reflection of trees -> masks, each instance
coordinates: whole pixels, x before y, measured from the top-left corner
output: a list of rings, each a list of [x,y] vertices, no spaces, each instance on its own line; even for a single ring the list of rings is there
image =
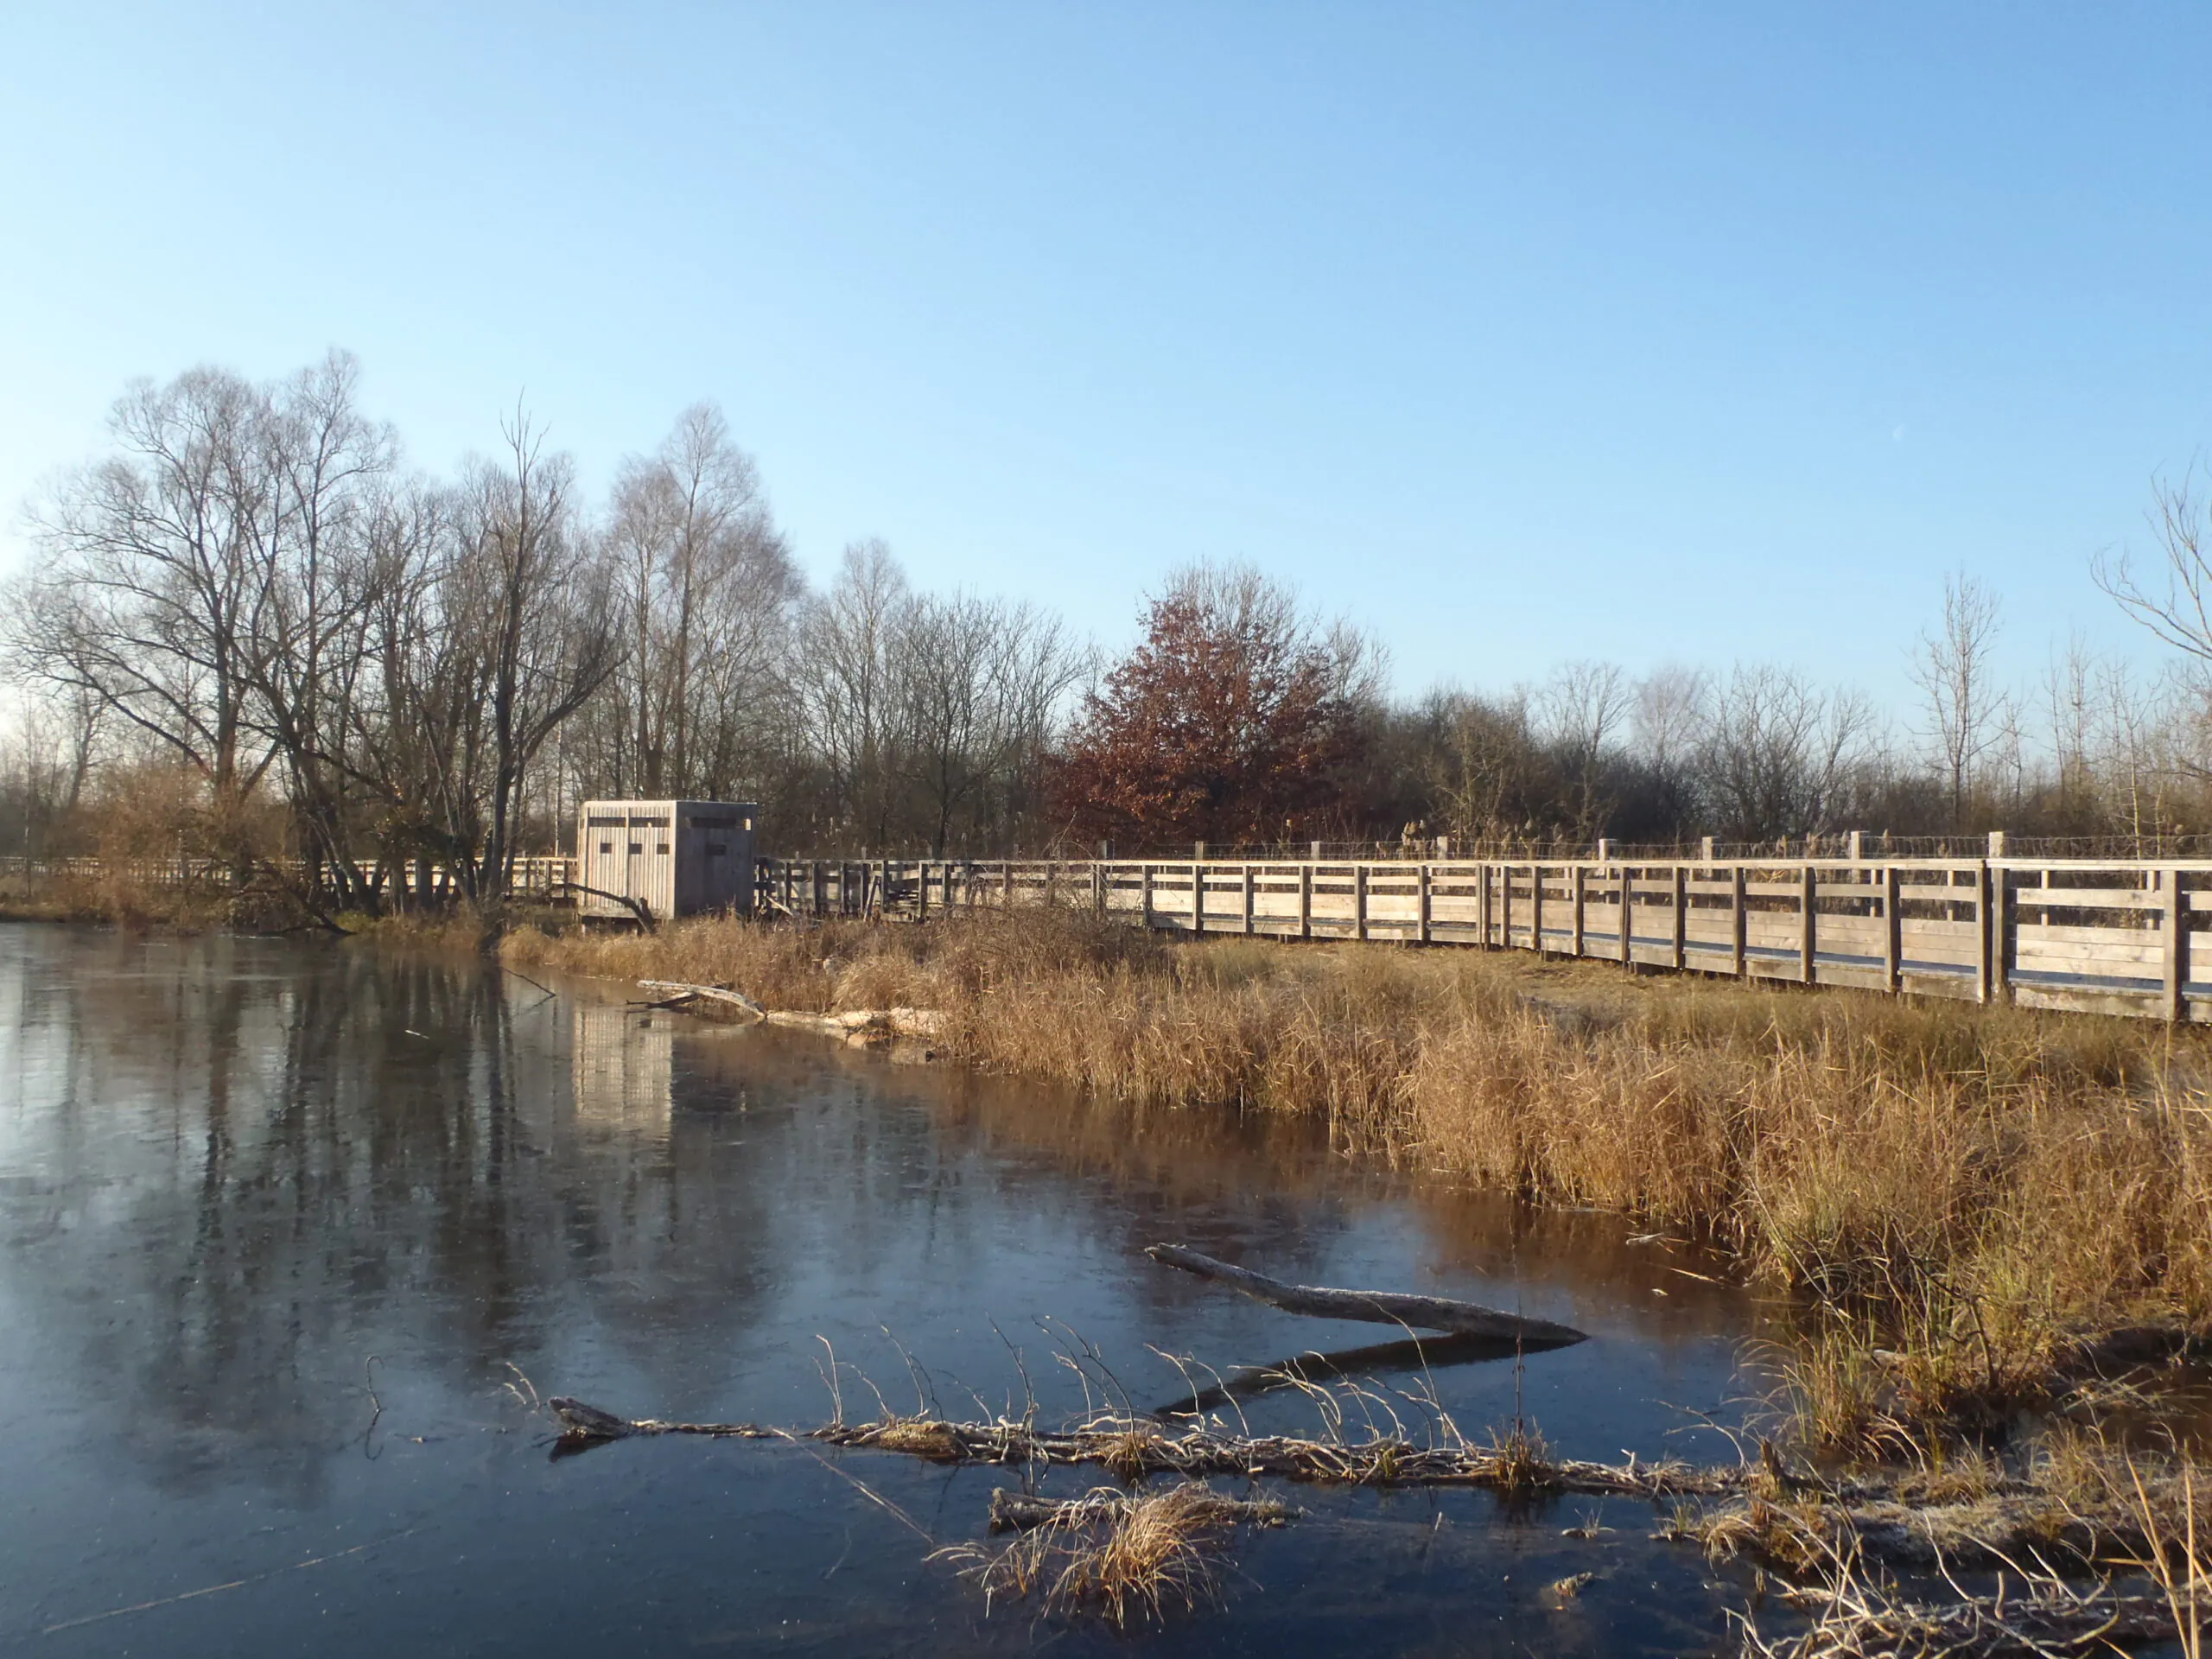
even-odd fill
[[[16,1006],[20,1118],[7,1162],[38,1172],[42,1200],[66,1224],[39,1226],[10,1194],[8,1234],[27,1246],[11,1266],[54,1352],[82,1351],[83,1395],[111,1397],[144,1465],[180,1480],[212,1461],[254,1463],[302,1497],[315,1487],[325,1452],[361,1426],[363,1364],[368,1354],[467,1390],[510,1357],[527,1364],[563,1319],[589,1318],[565,1293],[632,1257],[639,1235],[665,1235],[687,1208],[714,1218],[724,1262],[764,1244],[747,1201],[691,1203],[663,1143],[571,1132],[569,1030],[556,1004],[518,1010],[496,972],[230,939],[148,944],[41,931],[28,938],[0,993]],[[729,1274],[686,1310],[692,1338],[741,1326],[751,1315],[750,1272]]]
[[[1134,1360],[1152,1340],[1201,1344],[1223,1362],[1273,1357],[1297,1345],[1279,1316],[1201,1298],[1137,1254],[1162,1237],[1311,1280],[1395,1250],[1449,1294],[1503,1282],[1610,1300],[1659,1340],[1730,1328],[1734,1303],[1719,1290],[1670,1277],[1663,1307],[1649,1298],[1661,1268],[1607,1217],[1536,1217],[1491,1198],[1389,1186],[1346,1173],[1321,1135],[1283,1122],[1072,1103],[1026,1084],[931,1068],[893,1071],[799,1034],[706,1029],[619,1008],[577,1008],[480,967],[248,940],[148,941],[50,929],[0,931],[0,1075],[18,1104],[0,1118],[0,1230],[10,1298],[30,1312],[29,1361],[54,1371],[48,1386],[104,1414],[142,1467],[191,1485],[220,1465],[308,1498],[365,1418],[363,1363],[379,1354],[385,1394],[424,1383],[452,1400],[488,1388],[510,1359],[560,1387],[613,1365],[648,1375],[652,1410],[810,1410],[812,1334],[867,1338],[888,1323],[931,1363],[989,1383],[1007,1364],[984,1315],[1069,1314],[1069,1297],[1087,1298],[1088,1337]]]

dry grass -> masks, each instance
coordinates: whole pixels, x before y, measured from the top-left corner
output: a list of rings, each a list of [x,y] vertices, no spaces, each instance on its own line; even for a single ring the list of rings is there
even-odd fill
[[[1171,1608],[1192,1609],[1218,1599],[1217,1562],[1230,1532],[1240,1523],[1279,1524],[1289,1510],[1227,1497],[1196,1481],[1187,1481],[1159,1492],[1131,1494],[1111,1488],[1097,1488],[1078,1498],[1050,1504],[1011,1541],[996,1548],[972,1542],[938,1551],[937,1559],[954,1560],[989,1600],[1039,1596],[1048,1611],[1096,1611],[1120,1629],[1135,1621],[1160,1623]]]
[[[1635,980],[1598,966],[1540,966],[1518,955],[1229,940],[1173,944],[1075,912],[953,918],[931,925],[679,924],[652,936],[515,933],[505,959],[623,979],[655,977],[736,985],[772,1007],[823,1011],[901,1005],[944,1010],[938,1051],[969,1063],[1154,1103],[1293,1114],[1324,1121],[1341,1146],[1550,1203],[1608,1207],[1732,1249],[1746,1275],[1797,1290],[1829,1312],[1782,1369],[1814,1440],[1857,1452],[1986,1431],[2078,1369],[2097,1335],[2131,1323],[2199,1332],[2212,1323],[2212,1123],[2202,1039],[2140,1022],[1688,980]]]

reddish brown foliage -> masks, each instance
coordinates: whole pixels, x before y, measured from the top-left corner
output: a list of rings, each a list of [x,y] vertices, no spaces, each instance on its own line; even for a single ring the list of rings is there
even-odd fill
[[[1072,832],[1084,838],[1112,837],[1142,845],[1204,840],[1221,843],[1282,839],[1301,817],[1329,802],[1353,731],[1357,644],[1319,635],[1300,620],[1288,592],[1249,571],[1201,570],[1185,573],[1148,607],[1147,637],[1088,698],[1066,752],[1055,764],[1052,784],[1058,816]]]

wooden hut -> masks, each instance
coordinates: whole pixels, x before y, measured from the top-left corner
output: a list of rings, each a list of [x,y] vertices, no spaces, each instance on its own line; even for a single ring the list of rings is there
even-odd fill
[[[655,920],[704,912],[730,911],[749,914],[753,904],[755,804],[681,800],[600,800],[584,802],[580,811],[578,845],[581,913],[588,917],[628,918],[636,912],[624,899],[641,901]]]

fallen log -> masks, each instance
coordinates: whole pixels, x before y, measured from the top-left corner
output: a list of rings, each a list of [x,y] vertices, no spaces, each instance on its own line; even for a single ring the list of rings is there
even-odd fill
[[[562,1430],[562,1440],[572,1449],[624,1438],[671,1434],[693,1435],[710,1438],[792,1439],[785,1431],[746,1423],[709,1424],[656,1420],[627,1420],[570,1396],[553,1396],[544,1405]]]
[[[563,1431],[556,1457],[636,1435],[683,1434],[713,1438],[778,1439],[895,1452],[951,1465],[1100,1465],[1124,1481],[1160,1473],[1186,1477],[1275,1478],[1323,1485],[1463,1486],[1660,1499],[1694,1497],[1724,1497],[1744,1491],[1754,1476],[1748,1467],[1698,1467],[1674,1461],[1615,1465],[1545,1457],[1532,1464],[1525,1447],[1445,1441],[1420,1445],[1394,1435],[1359,1443],[1236,1434],[1198,1424],[1173,1433],[1151,1421],[1122,1417],[1058,1431],[1040,1430],[1023,1421],[959,1422],[915,1418],[790,1430],[748,1423],[711,1424],[625,1419],[565,1395],[544,1402]]]
[[[1315,1317],[1402,1325],[1521,1344],[1525,1348],[1564,1346],[1586,1340],[1586,1333],[1551,1321],[1526,1318],[1464,1301],[1411,1294],[1351,1290],[1289,1284],[1176,1245],[1157,1243],[1145,1252],[1160,1264],[1224,1283],[1251,1298],[1287,1312]]]
[[[1465,1364],[1502,1362],[1551,1344],[1447,1333],[1437,1337],[1406,1338],[1329,1352],[1306,1351],[1270,1364],[1248,1366],[1148,1414],[1155,1419],[1201,1418],[1224,1406],[1276,1391],[1330,1384],[1350,1377],[1375,1377],[1388,1374],[1426,1375]]]
[[[637,982],[640,988],[669,993],[671,1001],[684,1000],[705,1000],[721,1001],[738,1007],[759,1019],[766,1019],[768,1012],[760,1003],[745,994],[723,987],[655,980],[641,980]]]

